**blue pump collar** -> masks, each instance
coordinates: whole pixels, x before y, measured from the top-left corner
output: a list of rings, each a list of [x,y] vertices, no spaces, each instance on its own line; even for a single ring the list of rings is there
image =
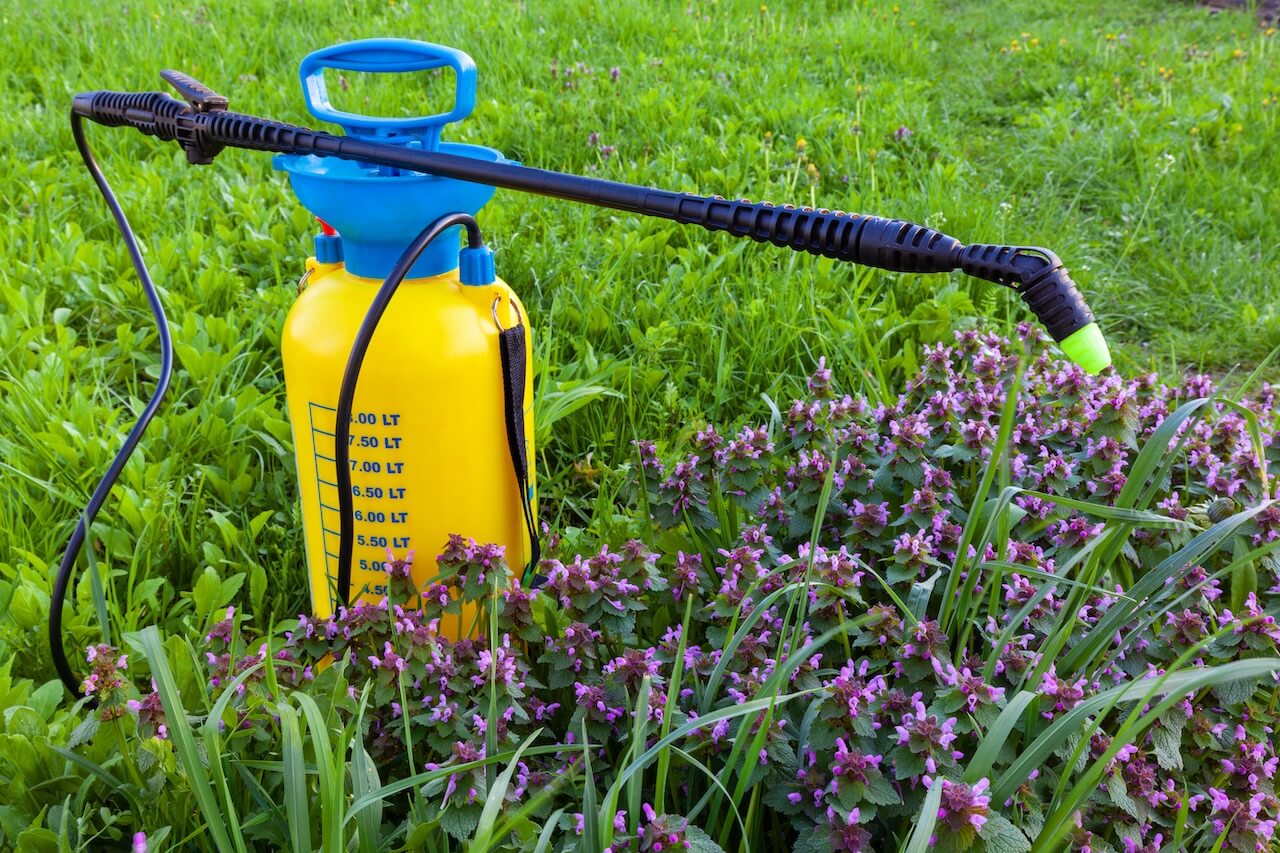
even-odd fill
[[[476,65],[466,53],[444,46],[404,39],[369,39],[330,46],[305,56],[299,70],[306,105],[314,117],[341,125],[349,135],[367,136],[385,142],[497,162],[509,162],[499,151],[481,146],[439,142],[444,125],[466,118],[475,107]],[[340,253],[350,273],[369,278],[385,278],[405,248],[427,223],[451,212],[477,213],[495,193],[492,186],[343,160],[299,155],[276,155],[273,166],[288,173],[294,193],[309,211],[332,225],[340,233],[341,249],[326,246],[325,252]],[[458,85],[452,110],[432,116],[403,118],[365,116],[336,110],[329,102],[323,76],[325,68],[371,72],[417,71],[452,67]],[[452,236],[443,236],[426,249],[408,273],[412,278],[438,275],[457,268],[461,229],[452,229]]]

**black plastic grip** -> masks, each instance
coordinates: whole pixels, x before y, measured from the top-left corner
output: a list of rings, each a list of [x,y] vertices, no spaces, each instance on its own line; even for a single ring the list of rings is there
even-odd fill
[[[1095,318],[1079,289],[1058,257],[1044,248],[973,244],[963,248],[958,268],[969,275],[1008,286],[1017,291],[1056,341],[1061,342],[1076,331],[1094,322]]]
[[[661,215],[681,223],[696,224],[713,231],[725,231],[734,235],[814,254],[895,271],[928,273],[949,271],[956,268],[962,246],[959,241],[935,230],[911,223],[872,216],[789,205],[776,206],[769,202],[732,201],[719,197],[708,197],[651,190],[638,212]]]
[[[177,139],[177,116],[187,108],[185,104],[162,92],[132,92],[94,91],[75,95],[72,111],[99,124],[110,126],[131,126],[146,134],[168,141]]]

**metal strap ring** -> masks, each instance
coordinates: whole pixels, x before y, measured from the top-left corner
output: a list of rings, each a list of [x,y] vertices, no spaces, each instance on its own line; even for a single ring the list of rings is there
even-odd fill
[[[491,306],[491,314],[496,327],[501,332],[508,330],[503,327],[498,319],[497,312],[497,307],[503,297],[500,294],[495,297]],[[517,320],[516,326],[523,325],[523,320],[519,308],[514,300],[510,300],[511,307],[515,312]]]

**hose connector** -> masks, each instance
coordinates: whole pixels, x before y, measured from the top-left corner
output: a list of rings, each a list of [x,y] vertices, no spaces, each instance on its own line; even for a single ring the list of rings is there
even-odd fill
[[[1043,248],[974,244],[963,247],[958,267],[966,274],[1010,287],[1019,294],[1070,359],[1091,374],[1097,374],[1112,363],[1109,350],[1093,315],[1078,287],[1061,261],[1054,253]]]

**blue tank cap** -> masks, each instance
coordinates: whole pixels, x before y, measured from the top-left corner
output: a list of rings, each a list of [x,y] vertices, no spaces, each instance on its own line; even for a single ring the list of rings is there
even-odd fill
[[[314,239],[314,255],[318,263],[338,263],[343,261],[344,257],[341,236],[322,233],[316,235]]]
[[[497,162],[511,162],[493,148],[439,141],[443,126],[467,117],[475,106],[476,68],[470,56],[456,49],[414,40],[385,38],[347,42],[318,50],[303,58],[299,71],[306,107],[319,120],[340,124],[347,134],[375,141]],[[274,168],[287,172],[295,194],[309,211],[338,229],[347,270],[356,276],[384,279],[407,246],[428,223],[449,212],[477,213],[496,191],[492,186],[334,158],[280,154],[273,159]],[[324,69],[393,73],[444,68],[453,68],[457,84],[453,108],[447,112],[423,117],[373,117],[337,110],[330,104],[323,76]],[[427,248],[409,272],[410,278],[445,274],[458,266],[460,229],[452,229]]]
[[[472,286],[492,284],[496,278],[496,274],[492,249],[485,246],[474,248],[463,248],[459,254],[459,276],[461,284]]]

